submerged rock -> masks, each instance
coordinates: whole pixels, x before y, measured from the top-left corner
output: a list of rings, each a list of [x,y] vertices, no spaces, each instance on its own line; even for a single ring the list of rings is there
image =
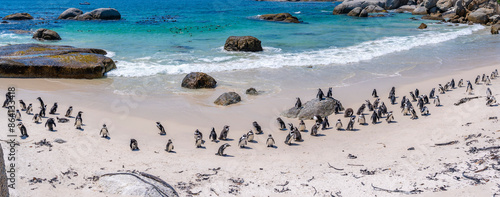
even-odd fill
[[[259,18],[264,20],[273,21],[278,21],[292,23],[300,23],[300,22],[297,17],[290,15],[292,14],[286,13],[281,13],[277,14],[265,14],[260,16]]]
[[[104,56],[106,52],[100,49],[84,48],[77,48],[69,46],[55,45],[29,44],[19,44],[17,45],[11,45],[0,47],[0,77],[45,78],[99,78],[104,77],[106,72],[116,68],[116,66],[113,60]]]
[[[49,29],[40,28],[42,29],[39,29],[34,33],[32,38],[38,40],[42,41],[47,40],[61,40],[61,38],[58,33],[52,30],[47,30]]]
[[[221,105],[226,106],[228,105],[237,103],[241,101],[241,99],[240,95],[235,92],[226,92],[219,96],[214,102],[217,105]]]
[[[418,28],[419,29],[426,29],[427,27],[427,25],[423,23],[422,22]]]
[[[207,74],[206,73],[198,72],[192,72],[187,75],[186,75],[182,81],[181,86],[181,87],[193,89],[208,88],[215,88],[217,83],[215,79]]]
[[[258,95],[258,91],[254,88],[250,88],[246,90],[246,94],[251,95]]]
[[[30,20],[34,18],[29,14],[27,13],[14,13],[16,14],[11,14],[6,16],[1,19],[5,20]]]
[[[261,44],[261,41],[256,38],[252,36],[230,36],[226,41],[225,46],[224,44],[224,49],[228,51],[245,51],[252,52],[263,51]]]

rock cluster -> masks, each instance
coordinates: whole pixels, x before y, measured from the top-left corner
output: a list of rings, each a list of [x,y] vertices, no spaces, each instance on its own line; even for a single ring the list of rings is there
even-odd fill
[[[121,15],[116,9],[112,8],[99,8],[94,10],[90,12],[84,13],[80,10],[76,8],[69,8],[61,14],[58,18],[58,19],[62,19],[83,20],[119,20],[121,19]]]

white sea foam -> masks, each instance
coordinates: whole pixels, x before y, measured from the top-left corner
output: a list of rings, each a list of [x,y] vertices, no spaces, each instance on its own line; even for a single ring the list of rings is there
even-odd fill
[[[115,56],[117,54],[115,52],[106,50],[107,54],[104,56],[111,58]]]
[[[435,44],[455,39],[461,36],[469,35],[485,27],[478,25],[473,25],[451,29],[440,33],[436,31],[425,31],[422,33],[414,36],[398,37],[387,37],[372,41],[368,41],[352,46],[340,48],[334,47],[326,49],[296,53],[282,53],[280,49],[269,47],[264,47],[264,51],[259,53],[229,52],[224,52],[227,56],[219,57],[205,57],[201,58],[191,57],[191,61],[175,62],[172,57],[166,58],[161,61],[142,60],[138,59],[131,61],[118,61],[117,69],[110,72],[110,76],[138,77],[159,74],[177,74],[193,72],[216,72],[232,70],[237,70],[261,68],[278,68],[286,66],[292,66],[343,65],[368,60],[392,53],[409,50],[416,47]],[[215,50],[224,51],[220,47]]]

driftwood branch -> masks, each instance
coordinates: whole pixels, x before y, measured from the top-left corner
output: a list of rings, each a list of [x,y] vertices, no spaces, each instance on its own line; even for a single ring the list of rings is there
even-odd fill
[[[436,146],[443,146],[456,144],[459,142],[456,140],[454,141],[452,141],[444,143],[438,143],[434,145]]]
[[[328,162],[329,168],[333,168],[333,169],[341,171],[345,169],[343,169],[337,168],[331,165],[330,166],[330,162],[329,164]]]
[[[392,190],[382,188],[374,186],[372,183],[371,185],[375,191],[384,191],[390,193],[401,193],[409,195],[410,194],[418,194],[424,191],[416,189],[410,191],[406,191],[398,189]]]
[[[474,184],[478,184],[482,182],[481,181],[479,178],[477,178],[470,176],[465,175],[465,172],[462,173],[463,177],[464,177],[468,179],[472,180],[476,183]]]
[[[473,99],[477,99],[480,97],[478,96],[474,97],[466,97],[461,99],[456,103],[453,104],[456,106],[457,106],[464,103],[469,101]]]

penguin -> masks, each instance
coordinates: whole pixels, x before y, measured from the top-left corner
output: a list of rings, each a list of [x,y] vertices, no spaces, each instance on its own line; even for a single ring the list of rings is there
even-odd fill
[[[416,88],[414,92],[416,97],[419,97],[420,96],[419,92],[420,93],[418,88]]]
[[[351,117],[351,118],[347,126],[346,130],[350,130],[350,131],[354,130],[353,125],[354,127],[355,120],[355,116]]]
[[[219,140],[226,140],[227,138],[227,137],[229,130],[229,126],[227,125],[225,125],[222,130],[219,136]]]
[[[489,97],[487,98],[487,102],[486,105],[490,106],[495,104],[496,102],[496,100],[494,96]]]
[[[378,121],[379,117],[376,112],[373,112],[371,116],[372,124],[376,124]]]
[[[475,84],[478,85],[480,81],[480,75],[477,75],[476,79],[475,80]]]
[[[21,121],[21,114],[19,110],[17,109],[16,108],[15,118],[17,121]]]
[[[333,98],[332,95],[333,97],[332,91],[332,87],[329,87],[329,89],[326,96],[328,98]]]
[[[299,97],[295,98],[297,99],[295,105],[296,108],[301,108],[302,107],[302,103]]]
[[[135,139],[131,139],[130,143],[130,147],[132,151],[139,150],[138,143]]]
[[[429,95],[429,98],[434,98],[435,92],[435,88],[432,88],[432,89]]]
[[[172,152],[174,148],[173,144],[171,139],[169,139],[166,145],[166,147],[165,151],[170,152]]]
[[[274,147],[275,142],[271,134],[270,135],[269,133],[268,138],[266,142],[267,147]]]
[[[303,120],[300,120],[299,126],[298,129],[300,132],[304,132],[306,129],[306,128],[305,124]]]
[[[415,95],[411,90],[410,95],[412,99],[412,102],[418,101],[417,100]]]
[[[195,140],[197,138],[201,138],[199,139],[203,140],[203,135],[197,128],[196,131],[194,132],[194,136]]]
[[[11,92],[7,92],[6,94],[6,98],[2,106],[3,108],[7,108],[9,104],[12,100]]]
[[[429,108],[428,110],[427,106],[423,106],[423,108],[421,108],[421,114],[422,116],[426,116],[429,115]]]
[[[75,121],[74,125],[76,128],[77,129],[83,129],[81,128],[83,123],[82,124],[82,119],[77,117],[76,119],[75,117]]]
[[[69,119],[56,117],[57,121],[60,123],[64,123],[69,122]]]
[[[434,99],[434,103],[436,107],[440,106],[441,105],[440,102],[439,96],[436,96]]]
[[[32,104],[30,103],[27,108],[26,111],[27,114],[32,114],[33,111]]]
[[[491,81],[489,77],[487,76],[485,81],[485,85],[491,85]]]
[[[255,121],[252,123],[256,134],[263,134],[263,132],[260,125]]]
[[[323,121],[324,120],[320,117],[322,116],[316,115],[312,117],[314,118],[312,119],[314,119],[316,123],[322,123]]]
[[[361,108],[358,108],[358,110],[356,114],[359,115],[361,115],[363,112],[366,106],[367,105],[363,104],[359,107]]]
[[[280,126],[280,130],[286,130],[286,126],[284,122],[281,118],[279,118],[278,116],[277,121]]]
[[[440,84],[439,85],[438,89],[440,94],[445,94],[445,90],[443,86]]]
[[[75,122],[77,119],[81,119],[79,120],[83,123],[82,117],[82,113],[84,112],[81,111],[80,110],[75,118]]]
[[[394,121],[394,119],[393,112],[391,111],[389,111],[387,116],[386,119],[387,123],[392,123],[390,122]]]
[[[291,145],[293,139],[295,138],[294,133],[293,131],[290,131],[286,137],[285,141],[284,142],[285,144],[290,145]]]
[[[490,76],[490,79],[495,79],[495,75],[493,71]]]
[[[422,97],[425,104],[429,104],[430,103],[429,98],[428,96],[424,94]]]
[[[392,105],[396,104],[396,99],[395,95],[392,95],[390,98],[390,100]]]
[[[365,125],[366,123],[366,122],[364,114],[362,114],[358,116],[358,121],[360,125]]]
[[[419,98],[417,102],[417,107],[420,109],[422,109],[424,105],[424,102],[422,98]]]
[[[319,101],[323,100],[324,94],[322,90],[321,89],[320,87],[318,90],[318,94],[317,92],[316,98],[320,99],[319,100]]]
[[[381,112],[383,114],[387,114],[388,112],[387,113],[387,108],[384,102],[382,102],[380,106]]]
[[[376,98],[378,97],[376,89],[373,89],[372,94],[373,97]]]
[[[492,95],[491,89],[488,87],[486,91],[486,93],[487,97],[491,97]]]
[[[325,116],[325,117],[322,123],[321,122],[322,127],[321,130],[325,130],[330,127],[330,126],[327,116]]]
[[[197,136],[195,140],[196,149],[197,148],[201,148],[203,143],[203,141],[201,137],[199,136]]]
[[[73,110],[72,106],[69,106],[68,110],[66,112],[65,117],[71,117],[72,110]]]
[[[344,117],[351,117],[354,113],[352,108],[347,108],[344,114]]]
[[[162,135],[166,135],[166,132],[164,128],[160,122],[156,122],[157,129],[158,128],[160,131],[160,133],[158,134]]]
[[[40,107],[44,108],[46,106],[43,101],[40,97],[37,97],[37,99],[40,103]]]
[[[254,140],[254,134],[252,130],[250,130],[247,134],[247,139],[250,143],[251,142]]]
[[[38,123],[37,124],[41,121],[41,117],[37,114],[35,114],[32,119],[34,123]]]
[[[486,75],[483,73],[481,81],[484,82],[486,82]]]
[[[367,107],[369,111],[373,111],[374,109],[373,105],[371,104],[369,100],[365,100],[366,104],[366,108]]]
[[[215,131],[215,128],[213,127],[210,133],[209,138],[212,142],[217,142],[217,135]]]
[[[470,94],[469,95],[473,93],[473,88],[471,83],[469,82],[471,81],[467,81],[468,83],[466,91],[466,93]]]
[[[45,117],[46,111],[46,105],[43,107],[41,107],[39,114],[41,117]]]
[[[334,113],[336,114],[340,113],[341,109],[341,105],[337,102],[335,102],[334,105]]]
[[[247,144],[247,138],[246,134],[242,134],[244,135],[239,139],[238,145],[240,148],[244,148]]]
[[[321,124],[317,123],[313,125],[311,129],[310,135],[312,136],[316,136],[318,134],[318,130],[320,125]]]
[[[26,105],[23,100],[19,100],[20,107],[22,111],[26,111]]]
[[[292,131],[293,131],[295,137],[295,141],[303,141],[301,134],[297,128],[298,127],[294,127]]]
[[[100,134],[102,138],[108,138],[109,136],[109,132],[107,126],[106,128],[106,124],[103,124],[102,130],[101,128],[99,135]]]
[[[448,81],[444,86],[444,88],[445,92],[449,90],[450,84]]]
[[[412,120],[417,119],[418,119],[418,117],[415,110],[413,109],[415,108],[411,108],[410,110],[411,114],[411,118]]]
[[[405,103],[403,110],[402,109],[403,116],[406,116],[410,111],[409,106],[406,104]]]
[[[388,99],[389,97],[389,99],[393,96],[395,96],[395,87],[392,87],[389,93]]]
[[[56,127],[56,124],[53,118],[50,118],[46,121],[45,126],[46,128],[48,125],[48,130],[51,131],[53,131],[53,127]]]
[[[57,106],[57,102],[55,102],[53,106],[49,112],[49,114],[55,114],[57,110],[58,104]]]
[[[450,87],[453,89],[455,89],[456,88],[454,79],[452,79],[450,83]]]
[[[336,123],[336,126],[335,126],[337,130],[341,130],[342,128],[342,124],[341,119],[338,119]]]
[[[463,79],[460,79],[457,85],[459,87],[463,87]]]
[[[226,143],[222,145],[219,147],[219,148],[217,153],[215,154],[221,156],[225,156],[225,154],[223,153],[226,148],[230,146],[230,144]]]
[[[19,137],[29,137],[29,134],[28,136],[26,128],[21,121],[20,123],[19,121],[18,125],[17,125],[21,133],[21,136]]]

